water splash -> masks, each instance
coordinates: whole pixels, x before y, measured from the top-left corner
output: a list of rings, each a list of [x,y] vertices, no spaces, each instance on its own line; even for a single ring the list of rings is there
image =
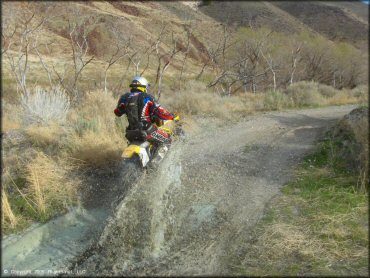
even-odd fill
[[[171,231],[171,226],[175,223],[174,214],[171,212],[175,207],[172,201],[172,196],[176,195],[176,191],[180,189],[182,185],[181,179],[182,169],[180,158],[182,152],[181,145],[175,142],[166,156],[156,169],[147,169],[139,180],[131,186],[126,196],[117,207],[115,214],[111,217],[102,234],[98,243],[98,248],[101,248],[101,253],[97,252],[78,267],[81,269],[91,269],[92,273],[109,274],[107,275],[129,273],[134,269],[140,268],[165,254]],[[100,264],[95,264],[98,259]]]
[[[151,225],[151,232],[152,256],[155,258],[159,257],[163,248],[165,239],[165,232],[167,228],[167,223],[173,224],[175,219],[170,215],[166,215],[166,210],[172,210],[174,206],[171,201],[171,196],[173,195],[173,191],[177,189],[181,186],[181,173],[182,169],[180,160],[179,159],[180,146],[173,145],[170,153],[161,166],[153,181],[153,184],[158,186],[153,187],[153,196],[152,200],[153,215]]]

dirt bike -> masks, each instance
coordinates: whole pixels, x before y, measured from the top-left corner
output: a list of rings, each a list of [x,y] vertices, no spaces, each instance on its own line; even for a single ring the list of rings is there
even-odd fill
[[[157,163],[163,159],[168,150],[168,147],[164,145],[159,146],[148,141],[133,141],[123,150],[122,157],[126,160],[134,160],[139,161],[142,167],[144,168],[151,162],[156,161]],[[161,130],[172,136],[172,139],[175,139],[178,134],[182,133],[181,125],[177,122],[181,119],[176,114],[174,120],[162,120],[158,118],[156,119],[154,124]]]

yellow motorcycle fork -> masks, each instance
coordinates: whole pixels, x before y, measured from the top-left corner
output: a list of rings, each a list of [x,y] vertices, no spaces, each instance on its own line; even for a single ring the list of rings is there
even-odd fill
[[[134,145],[130,145],[126,148],[124,150],[122,154],[122,157],[125,158],[130,158],[135,154],[139,155],[141,151],[141,147],[138,145],[136,145],[132,144]],[[150,144],[149,147],[150,152],[151,152],[154,146],[152,145],[154,144]]]
[[[163,131],[170,135],[173,135],[173,130],[175,129],[175,125],[174,121],[170,120],[168,120],[164,122],[163,125],[159,126],[158,128]]]
[[[135,153],[138,154],[140,153],[140,146],[135,145],[131,145],[129,146],[125,149],[124,150],[122,154],[122,157],[125,158],[131,158]]]

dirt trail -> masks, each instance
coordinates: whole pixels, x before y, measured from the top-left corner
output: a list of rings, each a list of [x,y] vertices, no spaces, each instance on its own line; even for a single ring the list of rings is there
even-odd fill
[[[248,251],[244,244],[249,237],[250,230],[261,217],[266,204],[290,178],[294,167],[311,148],[317,139],[342,116],[351,111],[355,106],[341,106],[285,112],[276,112],[248,117],[239,124],[217,129],[212,123],[207,122],[202,133],[190,136],[183,142],[174,143],[168,155],[156,172],[147,171],[129,191],[118,207],[115,215],[105,228],[97,246],[89,250],[77,260],[75,270],[84,271],[92,275],[228,275],[237,274],[235,267]]]

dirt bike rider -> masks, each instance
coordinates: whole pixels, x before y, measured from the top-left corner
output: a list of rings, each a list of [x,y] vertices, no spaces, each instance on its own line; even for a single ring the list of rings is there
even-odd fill
[[[128,119],[129,125],[126,129],[126,137],[130,142],[135,141],[143,141],[147,140],[155,143],[159,145],[164,144],[171,144],[171,138],[169,134],[159,129],[153,124],[156,120],[157,117],[162,120],[176,120],[174,115],[162,107],[157,102],[153,96],[148,93],[149,83],[144,77],[139,76],[135,76],[130,85],[131,91],[121,96],[114,111],[115,115],[119,117],[126,113]]]

